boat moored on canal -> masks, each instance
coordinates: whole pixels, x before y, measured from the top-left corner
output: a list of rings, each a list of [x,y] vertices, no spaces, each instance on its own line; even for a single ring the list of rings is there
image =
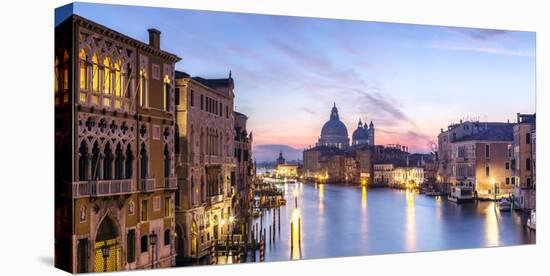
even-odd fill
[[[502,198],[498,203],[499,210],[502,211],[510,211],[512,207],[512,204],[510,200],[506,198]]]
[[[526,226],[530,229],[532,230],[536,230],[536,210],[532,210],[531,209],[530,216],[527,220]]]
[[[468,186],[453,186],[455,187],[451,187],[451,190],[448,196],[448,200],[457,203],[469,202],[473,201],[474,197],[473,192],[473,188]]]

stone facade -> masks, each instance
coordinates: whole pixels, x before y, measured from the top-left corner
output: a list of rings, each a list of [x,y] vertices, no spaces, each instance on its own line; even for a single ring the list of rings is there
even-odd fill
[[[176,72],[176,85],[178,94],[176,123],[177,127],[178,147],[176,151],[177,157],[177,167],[178,189],[176,199],[177,247],[178,261],[197,260],[207,255],[212,241],[218,239],[228,231],[227,227],[222,227],[222,221],[229,221],[230,216],[234,215],[232,208],[232,200],[235,193],[235,130],[233,80],[230,76],[224,79],[206,79],[198,77],[191,77],[183,72]]]
[[[174,158],[174,64],[181,59],[160,49],[160,31],[152,29],[148,30],[154,44],[147,44],[123,35],[87,19],[74,15],[56,27],[55,99],[56,123],[56,153],[72,155],[66,159],[56,159],[56,170],[73,169],[70,174],[62,173],[56,176],[56,198],[56,221],[67,210],[73,210],[69,225],[56,225],[56,238],[62,242],[56,244],[56,266],[72,272],[96,272],[172,266],[175,260],[173,241],[175,222],[173,209],[175,184]],[[69,258],[63,257],[62,249],[73,253]],[[68,241],[63,231],[72,231]],[[68,260],[72,260],[70,264],[61,264]]]
[[[521,209],[531,210],[536,208],[536,176],[535,172],[536,126],[536,118],[535,114],[521,114],[517,113],[517,121],[513,129],[513,152],[510,161],[512,165],[514,184],[514,195],[516,203]]]

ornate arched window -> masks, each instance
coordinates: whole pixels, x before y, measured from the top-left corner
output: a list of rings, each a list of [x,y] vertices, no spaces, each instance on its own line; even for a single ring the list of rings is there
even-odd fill
[[[88,153],[88,148],[85,141],[82,141],[80,145],[79,152],[80,153],[79,160],[79,180],[82,181],[88,180],[88,169],[89,165],[88,158],[89,158]]]
[[[86,53],[84,49],[81,49],[79,54],[80,62],[79,66],[80,68],[80,72],[79,70],[80,76],[80,80],[79,82],[81,91],[82,90],[87,90],[88,88],[88,64],[87,57]],[[84,97],[84,100],[83,100],[81,95],[81,101],[86,101]]]
[[[148,84],[147,83],[147,75],[144,69],[140,71],[139,88],[139,98],[138,98],[140,106],[142,106],[144,107],[148,105],[148,101],[147,88]]]
[[[96,141],[93,146],[92,151],[92,164],[91,179],[93,180],[97,180],[99,175],[99,165],[98,167],[99,161],[99,156],[100,150],[98,144],[98,142]]]
[[[126,151],[125,168],[125,178],[128,179],[132,178],[133,174],[133,161],[134,157],[132,152],[130,144],[128,144],[127,147]]]
[[[117,144],[115,152],[115,179],[122,179],[123,177],[123,154],[120,143],[118,144]]]
[[[116,100],[115,98],[115,108],[121,108],[121,100],[118,98],[122,97],[122,82],[121,67],[120,62],[116,62],[114,68],[114,83],[113,83]]]
[[[108,142],[105,146],[104,152],[103,173],[103,179],[112,179],[112,170],[113,156],[111,148],[109,143]]]
[[[144,143],[141,144],[140,157],[140,167],[141,177],[142,179],[146,179],[148,176],[148,158],[146,149]]]
[[[91,76],[92,82],[92,96],[91,98],[92,104],[98,105],[99,103],[99,95],[98,95],[100,91],[99,70],[99,60],[97,54],[92,55],[92,78]]]
[[[104,75],[103,82],[103,94],[104,92],[103,105],[106,106],[110,106],[111,104],[111,98],[110,100],[112,84],[111,67],[111,62],[109,57],[105,57],[103,61],[103,66],[104,66],[103,70],[104,72],[103,77]]]
[[[99,60],[97,54],[94,54],[92,58],[92,90],[95,92],[99,92]]]

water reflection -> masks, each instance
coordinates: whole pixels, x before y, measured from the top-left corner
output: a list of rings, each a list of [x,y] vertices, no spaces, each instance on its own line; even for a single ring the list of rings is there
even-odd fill
[[[300,209],[296,208],[293,212],[291,223],[291,259],[294,260],[301,259],[301,218]]]
[[[405,191],[407,203],[406,212],[406,231],[404,232],[405,236],[406,251],[412,251],[416,250],[416,238],[415,205],[415,196],[414,191],[408,190]]]
[[[486,246],[499,246],[499,227],[498,223],[499,217],[498,219],[499,214],[496,209],[496,204],[492,203],[486,207],[484,211],[485,215],[485,226],[486,242]]]
[[[363,212],[366,212],[367,206],[367,188],[364,186],[362,186],[361,197],[361,208]]]
[[[525,229],[525,220],[522,213],[510,212],[502,213],[489,202],[468,203],[458,205],[449,201],[444,197],[431,197],[408,191],[328,184],[288,184],[284,187],[287,204],[280,209],[280,224],[275,243],[269,246],[265,254],[265,261],[379,254],[392,253],[511,245],[535,243],[535,233]],[[262,223],[266,229],[272,221],[268,219]],[[259,224],[260,217],[253,221]]]
[[[323,211],[324,207],[323,200],[324,202],[324,184],[318,184],[319,189],[318,192],[319,208],[321,212]]]

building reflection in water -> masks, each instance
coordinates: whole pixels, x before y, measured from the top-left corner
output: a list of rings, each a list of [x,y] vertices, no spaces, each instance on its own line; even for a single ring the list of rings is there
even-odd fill
[[[361,198],[361,204],[362,212],[365,213],[366,213],[367,205],[367,190],[365,186],[362,187]]]
[[[416,236],[415,213],[415,195],[413,191],[407,189],[405,193],[407,202],[406,207],[406,230],[405,235],[406,251],[416,251]]]
[[[291,223],[292,227],[291,232],[292,237],[291,240],[291,260],[296,260],[301,259],[301,240],[300,236],[301,234],[301,230],[302,230],[300,226],[301,222],[301,215],[300,210],[299,208],[295,208],[292,215]]]
[[[499,222],[498,222],[500,214],[497,212],[496,207],[494,203],[485,206],[485,229],[487,246],[499,246]]]
[[[319,206],[319,210],[322,214],[324,207],[324,184],[318,184],[318,196]]]

